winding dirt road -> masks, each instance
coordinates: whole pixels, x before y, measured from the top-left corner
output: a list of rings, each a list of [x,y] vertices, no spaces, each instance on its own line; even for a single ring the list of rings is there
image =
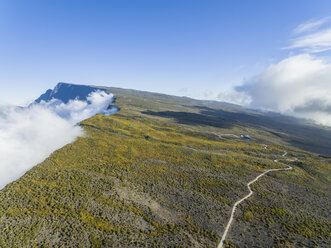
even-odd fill
[[[248,198],[253,194],[253,190],[252,192],[250,185],[257,181],[260,178],[270,172],[277,171],[287,170],[291,170],[293,169],[291,166],[287,165],[288,166],[287,168],[283,168],[271,169],[265,171],[259,175],[254,179],[247,184],[247,187],[249,191],[249,194],[248,194],[236,202],[234,204],[232,209],[230,218],[224,232],[221,240],[217,248],[222,248],[226,238],[229,230],[234,218],[234,215],[238,205],[244,201]],[[285,151],[283,155],[282,153],[282,157],[284,157],[288,154]],[[278,162],[278,160],[274,160],[274,162]]]

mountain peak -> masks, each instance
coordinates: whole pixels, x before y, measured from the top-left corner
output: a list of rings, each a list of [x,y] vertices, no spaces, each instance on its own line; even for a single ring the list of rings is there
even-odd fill
[[[105,91],[106,90],[90,86],[82,85],[71,84],[63,82],[59,82],[54,88],[53,90],[49,89],[37,99],[36,98],[35,102],[38,103],[42,101],[49,101],[54,98],[54,99],[58,99],[66,103],[71,100],[77,99],[80,100],[87,100],[88,95],[92,92],[97,90],[101,91]]]

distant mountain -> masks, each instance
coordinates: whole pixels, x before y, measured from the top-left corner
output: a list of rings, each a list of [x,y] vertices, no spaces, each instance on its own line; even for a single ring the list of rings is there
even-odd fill
[[[105,91],[104,89],[83,85],[77,85],[61,82],[56,85],[54,89],[49,89],[37,99],[36,98],[35,102],[38,103],[42,101],[49,101],[54,98],[62,101],[66,103],[71,100],[77,99],[80,100],[86,100],[88,96],[91,92],[99,90],[100,91]]]

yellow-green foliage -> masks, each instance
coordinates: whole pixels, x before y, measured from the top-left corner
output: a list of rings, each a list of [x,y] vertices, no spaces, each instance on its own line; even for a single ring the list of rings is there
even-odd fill
[[[202,131],[198,128],[190,128],[149,118],[128,118],[121,113],[109,117],[97,115],[81,123],[85,131],[85,135],[74,142],[53,153],[46,161],[33,168],[20,179],[6,187],[0,194],[0,247],[7,247],[92,247],[136,247],[140,246],[157,247],[165,246],[192,247],[199,243],[204,247],[215,247],[227,221],[232,204],[247,192],[245,184],[264,169],[286,166],[272,161],[279,157],[286,148],[275,145],[266,150],[257,142],[220,139]],[[326,233],[320,231],[320,224],[325,229],[323,218],[314,220],[309,217],[303,222],[294,218],[289,210],[275,208],[270,212],[266,206],[263,210],[248,206],[243,215],[243,220],[247,223],[253,222],[263,214],[267,223],[284,222],[283,216],[294,219],[291,224],[282,226],[284,232],[293,232],[306,238],[319,237],[326,240]],[[301,169],[304,177],[312,177],[320,175],[309,174],[304,168],[298,167],[292,172],[285,172],[294,178]],[[324,164],[318,164],[320,171],[326,170]],[[302,228],[303,224],[309,224],[308,229]]]

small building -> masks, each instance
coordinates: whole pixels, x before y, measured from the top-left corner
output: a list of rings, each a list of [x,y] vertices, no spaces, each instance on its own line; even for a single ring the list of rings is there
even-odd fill
[[[241,139],[242,138],[246,140],[250,141],[253,139],[247,134],[243,134],[245,135],[241,135]]]

